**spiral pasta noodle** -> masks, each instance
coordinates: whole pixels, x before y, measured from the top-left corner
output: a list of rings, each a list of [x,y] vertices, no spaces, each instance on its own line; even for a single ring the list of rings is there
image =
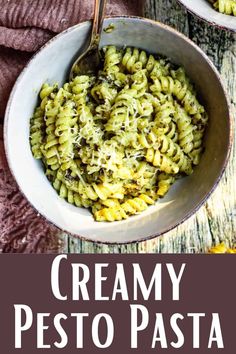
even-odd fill
[[[157,195],[161,197],[164,197],[165,195],[169,190],[172,184],[174,183],[175,179],[173,176],[163,173],[159,175],[158,180],[158,186]]]
[[[58,138],[58,150],[60,161],[62,165],[61,168],[64,170],[70,168],[73,158],[74,154],[73,149],[73,139],[77,132],[77,127],[76,125],[77,119],[75,118],[76,114],[74,110],[74,104],[72,101],[68,101],[63,107],[60,107],[57,118],[55,126],[55,134]]]
[[[44,139],[44,124],[45,126],[43,110],[39,106],[35,111],[33,118],[31,119],[30,134],[30,139],[31,147],[34,158],[39,159],[41,159],[43,155],[42,154],[41,146],[43,145]]]
[[[149,205],[153,205],[155,203],[154,202],[151,198],[146,195],[141,195],[138,197],[126,200],[124,203],[120,204],[119,202],[110,204],[110,206],[102,209],[95,212],[95,217],[97,221],[119,221],[123,219],[127,219],[129,215],[134,215],[139,213],[147,209]]]
[[[110,46],[105,48],[106,54],[104,64],[104,72],[111,78],[115,78],[117,73],[119,72],[119,68],[118,64],[120,64],[122,58],[121,54],[117,49],[115,46]]]
[[[176,79],[174,79],[170,76],[161,76],[160,78],[156,78],[153,84],[150,88],[154,95],[159,92],[162,91],[165,93],[173,94],[182,104],[184,107],[187,113],[191,115],[204,112],[204,108],[199,103],[195,95],[191,92],[186,83],[182,83],[182,82]]]
[[[59,196],[72,205],[90,209],[96,221],[104,222],[120,221],[143,212],[160,198],[166,195],[174,182],[182,176],[191,175],[194,166],[199,164],[203,148],[203,140],[208,117],[204,108],[198,100],[194,87],[183,68],[176,68],[167,60],[135,48],[118,49],[114,46],[107,46],[101,51],[103,66],[97,76],[79,75],[59,88],[57,84],[51,85],[47,83],[42,86],[39,96],[40,102],[30,121],[30,142],[33,156],[42,161],[46,176]]]
[[[58,149],[59,143],[58,138],[55,133],[56,125],[56,117],[58,113],[59,109],[59,106],[55,105],[54,104],[52,100],[49,100],[46,105],[45,107],[45,111],[46,131],[45,129],[46,135],[46,141],[44,145],[42,145],[42,151],[47,163],[51,168],[53,170],[55,170],[59,168],[59,156]]]

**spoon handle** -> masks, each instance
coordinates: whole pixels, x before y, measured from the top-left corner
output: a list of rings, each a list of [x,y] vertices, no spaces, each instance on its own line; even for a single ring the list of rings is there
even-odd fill
[[[91,44],[98,41],[100,33],[102,28],[103,22],[105,15],[106,0],[95,0],[94,13],[94,17],[92,31],[91,40]]]

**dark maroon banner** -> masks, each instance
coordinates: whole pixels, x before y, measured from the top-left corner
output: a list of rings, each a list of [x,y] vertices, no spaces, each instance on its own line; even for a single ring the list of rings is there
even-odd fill
[[[0,302],[0,353],[7,354],[19,353],[30,354],[43,353],[82,354],[111,353],[179,353],[183,354],[198,353],[220,353],[231,354],[236,353],[236,285],[235,277],[236,263],[236,255],[83,255],[66,255],[62,256],[42,255],[9,255],[0,255],[0,273],[1,277]]]

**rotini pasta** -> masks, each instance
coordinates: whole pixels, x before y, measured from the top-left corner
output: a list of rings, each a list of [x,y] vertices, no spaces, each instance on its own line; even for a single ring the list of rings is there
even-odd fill
[[[30,142],[33,156],[43,161],[46,176],[60,197],[78,207],[90,208],[96,221],[120,221],[144,211],[167,193],[176,179],[183,175],[190,175],[193,171],[193,166],[199,163],[203,147],[203,140],[207,119],[207,114],[197,98],[192,84],[183,68],[177,68],[165,59],[161,59],[136,48],[119,49],[114,46],[107,46],[102,52],[104,65],[97,77],[85,75],[78,76],[60,88],[56,85],[44,84],[40,92],[40,105],[36,109],[30,121]]]
[[[158,186],[157,195],[161,197],[165,197],[164,196],[168,191],[169,190],[171,185],[174,183],[175,179],[173,176],[166,174],[162,173],[164,174],[160,174],[158,178]]]
[[[41,146],[43,145],[44,139],[44,128],[45,124],[44,119],[44,113],[40,106],[35,111],[33,118],[31,119],[30,132],[30,137],[31,147],[33,155],[36,159],[41,159],[43,155],[42,154]]]
[[[133,215],[143,211],[148,208],[148,205],[154,205],[154,201],[148,196],[143,194],[138,197],[126,200],[125,202],[121,204],[118,202],[108,203],[108,207],[106,207],[95,212],[95,217],[97,221],[119,221],[123,219],[127,219],[129,215]]]

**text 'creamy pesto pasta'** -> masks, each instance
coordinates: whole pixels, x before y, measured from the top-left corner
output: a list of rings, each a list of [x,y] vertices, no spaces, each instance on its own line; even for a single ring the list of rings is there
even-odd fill
[[[182,176],[192,174],[194,165],[198,165],[202,149],[202,143],[207,117],[204,107],[198,101],[194,88],[182,68],[176,68],[166,60],[149,55],[144,51],[131,48],[120,50],[113,46],[109,46],[102,49],[103,61],[103,70],[99,72],[98,77],[79,76],[59,89],[57,85],[44,84],[40,93],[41,104],[36,109],[30,124],[30,141],[34,157],[43,161],[46,175],[60,196],[78,207],[90,208],[96,221],[112,221],[125,219],[146,209],[166,194],[176,179]]]
[[[236,0],[209,0],[213,5],[215,9],[219,11],[221,13],[229,15],[233,15],[236,16]]]

